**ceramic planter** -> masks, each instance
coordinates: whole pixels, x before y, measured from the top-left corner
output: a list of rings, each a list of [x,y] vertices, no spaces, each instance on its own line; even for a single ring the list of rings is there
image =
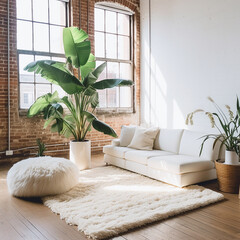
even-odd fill
[[[238,165],[239,163],[239,157],[235,151],[227,151],[226,149],[225,154],[225,164],[232,165]]]
[[[91,141],[88,140],[80,142],[75,141],[71,141],[70,144],[70,160],[74,163],[76,164],[80,171],[81,170],[91,168]]]

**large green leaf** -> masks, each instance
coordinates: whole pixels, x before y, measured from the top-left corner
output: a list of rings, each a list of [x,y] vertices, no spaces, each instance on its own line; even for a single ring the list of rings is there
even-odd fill
[[[115,131],[110,126],[103,122],[96,119],[94,121],[93,119],[92,125],[94,128],[95,129],[100,132],[104,132],[102,133],[109,135],[113,137],[117,137],[117,135]]]
[[[94,109],[98,106],[99,102],[99,95],[97,91],[91,96],[90,100],[92,109],[93,108]]]
[[[96,116],[91,113],[87,111],[83,111],[83,113],[86,117],[89,122],[91,122],[96,119],[97,119]]]
[[[106,67],[107,63],[105,62],[103,63],[96,68],[92,73],[97,79]]]
[[[92,54],[90,54],[89,58],[86,64],[80,67],[81,75],[82,79],[85,79],[86,76],[95,69],[96,65],[96,60],[94,55]]]
[[[56,119],[56,122],[51,126],[51,130],[52,132],[56,132],[61,133],[61,132],[63,128],[63,120],[61,119]]]
[[[68,27],[70,28],[65,28],[63,31],[63,39],[65,54],[68,59],[71,59],[71,63],[77,68],[86,64],[89,58],[89,55],[91,51],[91,48],[90,41],[86,40],[88,36],[85,31],[81,30],[80,30],[76,27]]]
[[[37,73],[41,74],[41,76],[54,84],[56,84],[60,86],[65,92],[69,94],[73,94],[81,91],[84,87],[80,81],[73,75],[72,74],[67,72],[60,69],[59,70],[59,65],[56,67],[47,63],[44,61],[38,61],[33,63],[29,64],[25,67],[25,70],[30,71],[28,72],[35,71],[35,73]]]
[[[47,108],[50,104],[59,102],[60,99],[59,99],[57,91],[56,90],[53,94],[49,93],[42,96],[37,99],[31,106],[28,111],[28,117],[32,117],[41,113]]]
[[[119,85],[120,86],[130,86],[134,83],[133,82],[129,80],[117,79],[107,79],[100,81],[93,84],[92,86],[97,89],[101,89],[112,88]]]
[[[99,66],[93,71],[88,73],[88,74],[84,79],[83,83],[85,87],[89,87],[87,86],[94,84],[97,80],[102,72],[106,66],[106,62],[105,62]]]

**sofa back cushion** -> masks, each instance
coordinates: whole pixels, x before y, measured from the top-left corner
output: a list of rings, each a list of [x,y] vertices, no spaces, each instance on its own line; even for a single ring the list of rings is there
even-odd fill
[[[135,132],[136,126],[127,126],[123,125],[121,129],[120,142],[120,146],[123,147],[127,147],[131,142]]]
[[[205,133],[187,130],[184,130],[183,135],[181,140],[179,154],[189,155],[192,156],[196,156],[198,157],[200,153],[201,145],[204,139]],[[214,139],[208,139],[205,143],[200,158],[202,159],[209,160],[213,160],[217,159],[219,150],[219,144],[216,144],[215,148],[213,150],[213,147]]]
[[[176,155],[179,151],[180,141],[182,136],[183,130],[181,129],[160,129],[160,131],[155,140],[154,145],[154,149],[162,150],[174,153],[176,153]]]
[[[147,128],[137,127],[134,134],[133,138],[131,142],[128,146],[130,148],[132,148],[142,150],[151,150],[153,149],[154,141],[158,132],[159,132],[159,128]]]

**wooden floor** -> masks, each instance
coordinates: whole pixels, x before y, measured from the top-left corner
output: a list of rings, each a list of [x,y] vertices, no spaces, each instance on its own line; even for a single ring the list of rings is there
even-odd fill
[[[225,240],[240,239],[240,201],[237,194],[224,194],[226,199],[225,201],[202,208],[198,209],[152,224],[134,230],[113,239],[118,240],[122,240],[126,239],[131,240],[166,240],[170,239],[177,240],[188,240],[192,239],[197,240]],[[0,164],[0,240],[33,240],[38,239],[61,240],[77,240],[87,239],[83,233],[78,232],[76,227],[67,225],[64,220],[61,220],[58,215],[52,213],[49,208],[43,206],[39,199],[28,201],[16,198],[10,196],[7,190],[6,179],[7,170],[12,166],[9,164]],[[93,155],[93,166],[101,166],[104,164],[102,155]],[[217,181],[213,181],[202,184],[203,186],[217,191]]]

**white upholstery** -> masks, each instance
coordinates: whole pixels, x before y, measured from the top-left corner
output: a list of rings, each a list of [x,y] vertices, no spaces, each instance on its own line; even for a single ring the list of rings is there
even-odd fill
[[[182,135],[183,131],[182,129],[161,129],[160,132],[155,140],[154,144],[154,148],[174,153],[178,154],[177,153],[179,152],[179,148]]]
[[[113,139],[111,143],[112,143],[112,146],[120,146],[120,139]]]
[[[120,146],[125,147],[127,147],[131,142],[135,132],[136,126],[127,126],[123,125],[121,129],[120,142]]]
[[[140,174],[148,176],[147,175],[147,171],[148,167],[145,165],[130,161],[127,161],[126,159],[125,164],[125,169],[127,169],[131,171],[136,172]]]
[[[217,170],[213,169],[202,171],[190,173],[180,174],[176,174],[164,171],[165,170],[159,170],[148,167],[148,177],[162,181],[179,187],[182,187],[201,182],[210,180],[215,179],[217,178],[216,171]]]
[[[218,155],[219,143],[213,152],[212,147],[213,142],[211,139],[205,143],[202,154],[199,158],[199,153],[201,145],[203,139],[201,137],[207,134],[187,130],[175,129],[161,129],[155,139],[154,146],[154,150],[138,150],[126,147],[110,146],[105,146],[103,149],[105,162],[135,172],[145,175],[154,179],[160,180],[173,185],[181,187],[200,182],[209,180],[216,179],[216,171],[213,160],[217,159]],[[142,141],[142,138],[137,140]]]
[[[169,152],[157,150],[148,151],[142,150],[132,150],[134,151],[129,151],[125,153],[125,159],[131,161],[137,162],[142,164],[147,165],[147,162],[150,157],[159,156],[164,156],[174,154]]]
[[[117,157],[124,158],[125,158],[125,152],[134,150],[130,148],[117,146],[108,145],[103,147],[103,152],[106,154]]]
[[[153,148],[154,141],[159,130],[158,128],[150,128],[148,129],[140,127],[137,127],[134,134],[133,138],[131,142],[128,146],[128,147],[141,150],[152,150]]]
[[[204,138],[201,138],[207,133],[202,133],[188,130],[184,130],[183,135],[181,141],[179,153],[180,154],[188,155],[193,156],[199,156],[201,145],[202,142]],[[213,160],[217,159],[218,155],[219,148],[220,147],[216,146],[213,151],[213,145],[214,139],[209,139],[205,142],[204,147],[202,153],[200,157],[202,159]]]
[[[105,154],[104,157],[104,161],[109,164],[120,167],[121,168],[125,168],[125,163],[126,161],[124,159],[108,155],[109,154]]]
[[[214,168],[214,164],[213,161],[207,160],[202,160],[201,158],[192,156],[182,155],[171,155],[167,156],[163,156],[153,157],[149,159],[148,160],[148,166],[155,169],[160,169],[169,172],[177,174],[180,174],[190,172],[195,172],[212,169]]]
[[[9,191],[12,195],[20,197],[40,197],[50,195],[60,194],[65,192],[69,190],[73,187],[78,183],[79,169],[72,162],[63,158],[39,157],[23,160],[13,165],[13,166],[9,171],[7,177],[7,182]]]

